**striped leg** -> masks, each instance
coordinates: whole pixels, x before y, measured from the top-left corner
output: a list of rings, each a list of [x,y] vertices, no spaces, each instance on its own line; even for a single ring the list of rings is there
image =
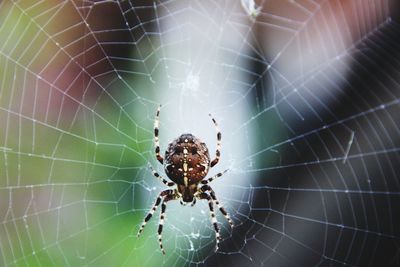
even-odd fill
[[[159,245],[162,252],[165,256],[165,251],[163,247],[162,240],[162,233],[165,216],[166,204],[164,204],[168,201],[167,197],[162,203],[161,206],[160,221],[159,219],[158,235]]]
[[[144,228],[147,223],[151,218],[153,214],[159,205],[162,199],[166,197],[167,196],[173,196],[173,190],[165,190],[161,192],[157,198],[152,208],[145,218],[138,232],[137,236],[139,237]]]
[[[222,172],[218,173],[212,177],[211,177],[206,180],[202,180],[201,183],[203,184],[207,184],[211,182],[217,178],[220,177],[228,171],[228,170],[229,169],[225,170]]]
[[[215,195],[215,193],[211,188],[210,194],[211,198],[215,201],[215,203],[219,209],[220,211],[226,219],[230,225],[231,228],[233,228],[234,224],[232,220],[227,212],[222,205],[221,206]]]
[[[221,142],[221,133],[219,129],[218,125],[215,119],[209,114],[215,126],[215,127],[217,134],[217,142],[216,151],[216,155],[215,159],[212,160],[210,166],[211,167],[215,166],[219,161],[220,156]]]
[[[166,185],[170,187],[175,185],[175,183],[174,182],[170,182],[164,179],[161,175],[156,172],[150,164],[149,163],[149,168],[151,169],[153,176],[154,176],[159,179]]]
[[[231,229],[234,225],[234,224],[232,220],[227,212],[222,205],[221,205],[216,197],[215,192],[210,186],[206,185],[205,185],[201,187],[201,189],[203,192],[208,191],[210,192],[210,195],[213,200],[220,211],[226,219],[230,225]]]
[[[212,200],[211,196],[206,193],[201,193],[199,197],[201,198],[199,199],[207,199],[208,201],[210,211],[211,219],[212,222],[214,227],[214,230],[216,234],[216,244],[215,251],[217,251],[219,247],[219,243],[221,238],[220,235],[219,231],[219,227],[217,223],[217,220],[215,215],[213,203],[213,198]]]
[[[157,110],[156,116],[154,124],[154,135],[155,151],[157,160],[162,164],[163,164],[163,160],[164,160],[160,153],[159,138],[159,116],[161,105],[160,105]]]

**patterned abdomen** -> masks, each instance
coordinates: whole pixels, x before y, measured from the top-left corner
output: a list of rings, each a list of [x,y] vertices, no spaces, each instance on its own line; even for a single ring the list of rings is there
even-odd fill
[[[199,183],[207,174],[210,166],[210,159],[207,146],[202,141],[191,134],[183,134],[168,145],[168,148],[165,154],[165,171],[168,177],[174,182],[181,185],[187,185]]]

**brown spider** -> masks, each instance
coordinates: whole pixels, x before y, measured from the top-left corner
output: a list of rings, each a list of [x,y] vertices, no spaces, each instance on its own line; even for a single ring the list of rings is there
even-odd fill
[[[159,115],[161,106],[159,106],[156,115],[154,126],[154,137],[156,158],[160,163],[164,165],[165,172],[172,182],[166,180],[152,168],[152,174],[159,179],[166,185],[170,187],[177,185],[177,189],[171,189],[162,191],[157,198],[152,208],[145,218],[139,230],[138,235],[139,236],[161,202],[161,211],[158,230],[158,237],[161,250],[165,256],[165,252],[162,243],[162,233],[166,207],[165,203],[171,200],[179,199],[182,206],[190,202],[192,206],[196,203],[196,198],[208,200],[211,218],[216,236],[216,249],[217,251],[220,238],[219,229],[214,210],[214,202],[228,221],[232,228],[233,222],[224,208],[219,203],[213,190],[208,184],[216,178],[222,176],[227,170],[205,180],[203,180],[211,167],[215,166],[219,162],[221,142],[221,133],[215,120],[210,116],[215,126],[217,133],[217,140],[216,157],[211,162],[207,145],[190,133],[182,135],[169,144],[167,151],[165,153],[165,159],[160,155],[159,138]]]

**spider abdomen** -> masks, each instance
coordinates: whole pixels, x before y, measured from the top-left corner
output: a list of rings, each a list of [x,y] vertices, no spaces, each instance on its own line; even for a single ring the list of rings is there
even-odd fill
[[[165,154],[165,172],[170,179],[177,184],[184,185],[197,184],[207,175],[210,165],[210,158],[207,146],[199,139],[190,133],[188,134],[183,134],[170,143]]]

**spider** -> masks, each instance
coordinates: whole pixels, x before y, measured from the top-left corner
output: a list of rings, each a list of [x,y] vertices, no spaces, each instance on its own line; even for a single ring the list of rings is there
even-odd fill
[[[167,181],[150,166],[153,175],[169,187],[177,186],[175,189],[170,189],[160,192],[152,208],[145,218],[137,234],[139,236],[157,208],[161,203],[161,210],[158,229],[158,238],[161,251],[165,256],[165,252],[162,242],[162,233],[166,207],[166,203],[171,200],[175,200],[179,199],[181,204],[184,205],[190,203],[192,207],[196,202],[196,199],[204,199],[208,201],[211,219],[216,236],[216,245],[215,250],[217,250],[220,239],[219,228],[214,210],[214,203],[233,228],[233,222],[226,211],[220,204],[216,197],[214,190],[208,184],[215,179],[222,176],[227,170],[219,173],[209,178],[204,180],[210,168],[214,167],[218,163],[220,158],[221,138],[221,133],[218,128],[218,125],[214,118],[209,114],[215,126],[217,134],[217,141],[216,154],[215,158],[211,161],[206,144],[190,133],[183,134],[170,143],[164,157],[160,154],[159,137],[159,117],[161,105],[159,106],[156,114],[154,126],[154,139],[156,159],[164,166],[165,173],[173,182]]]

